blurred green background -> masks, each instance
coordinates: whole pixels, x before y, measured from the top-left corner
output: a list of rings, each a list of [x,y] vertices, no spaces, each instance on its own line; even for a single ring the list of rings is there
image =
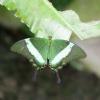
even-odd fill
[[[12,13],[7,11],[6,8],[0,6],[0,100],[100,100],[100,81],[99,77],[100,73],[100,67],[99,69],[100,63],[99,61],[100,57],[100,52],[99,54],[100,46],[100,39],[96,38],[92,40],[87,40],[84,42],[80,42],[79,45],[83,47],[87,52],[89,57],[87,57],[86,61],[82,63],[86,63],[89,62],[89,65],[85,65],[86,69],[90,70],[92,72],[84,71],[78,71],[70,66],[70,64],[67,64],[60,72],[62,82],[59,86],[56,82],[56,78],[55,73],[54,73],[47,69],[44,70],[39,72],[38,75],[37,81],[34,83],[32,80],[32,78],[34,70],[29,62],[23,57],[10,51],[10,48],[12,44],[21,39],[28,37],[26,33],[30,32],[28,28],[24,25],[20,23],[19,19],[14,17]],[[100,19],[100,0],[48,0],[59,10],[67,10],[71,9],[76,11],[79,15],[82,21],[87,21],[96,20]],[[92,53],[89,51],[93,50]],[[91,58],[90,54],[91,55],[93,56]],[[93,72],[95,73],[90,73]]]

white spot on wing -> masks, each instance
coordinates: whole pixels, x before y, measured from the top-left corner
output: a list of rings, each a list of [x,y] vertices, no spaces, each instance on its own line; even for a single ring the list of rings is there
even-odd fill
[[[52,61],[51,64],[54,65],[58,64],[61,60],[67,56],[69,56],[67,55],[71,52],[72,48],[74,45],[73,43],[70,43],[68,46],[59,53],[57,55]]]
[[[39,63],[44,64],[45,62],[43,58],[39,52],[34,46],[31,42],[29,38],[27,39],[25,39],[26,44],[27,42],[27,47],[29,51],[35,58]]]

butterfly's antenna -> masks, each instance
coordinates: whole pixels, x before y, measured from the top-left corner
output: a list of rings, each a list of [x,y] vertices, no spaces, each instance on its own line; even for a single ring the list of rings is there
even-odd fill
[[[57,79],[57,83],[60,84],[61,83],[61,79],[58,71],[56,73]]]
[[[34,73],[33,77],[33,81],[36,82],[37,76],[37,70],[35,70]]]

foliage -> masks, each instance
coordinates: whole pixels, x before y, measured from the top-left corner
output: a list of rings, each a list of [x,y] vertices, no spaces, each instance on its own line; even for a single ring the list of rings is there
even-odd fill
[[[21,21],[27,25],[33,33],[40,37],[44,37],[43,38],[50,36],[48,35],[54,36],[54,38],[58,38],[58,40],[61,36],[61,39],[68,40],[69,40],[71,33],[72,30],[80,39],[86,39],[88,38],[100,36],[100,22],[98,21],[94,22],[86,23],[81,22],[78,16],[75,12],[71,10],[67,11],[59,12],[46,0],[29,0],[31,1],[25,0],[0,0],[0,4],[1,4],[7,7],[9,11],[10,10],[11,10],[15,11],[15,15],[21,19]],[[59,30],[59,26],[61,30],[57,31],[58,28]],[[66,36],[65,38],[65,34],[67,34]],[[30,6],[27,6],[28,5]],[[60,35],[61,34],[63,35]]]

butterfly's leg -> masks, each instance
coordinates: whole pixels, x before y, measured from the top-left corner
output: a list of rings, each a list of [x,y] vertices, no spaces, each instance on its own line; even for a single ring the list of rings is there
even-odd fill
[[[37,72],[39,71],[35,70],[33,76],[32,80],[35,82],[36,82],[37,76]]]
[[[33,65],[32,63],[33,67],[35,67],[35,70],[33,74],[32,79],[35,83],[36,82],[37,76],[37,71],[38,73],[37,66],[34,62]]]
[[[56,73],[57,79],[57,83],[60,84],[61,83],[61,79],[58,71]]]

